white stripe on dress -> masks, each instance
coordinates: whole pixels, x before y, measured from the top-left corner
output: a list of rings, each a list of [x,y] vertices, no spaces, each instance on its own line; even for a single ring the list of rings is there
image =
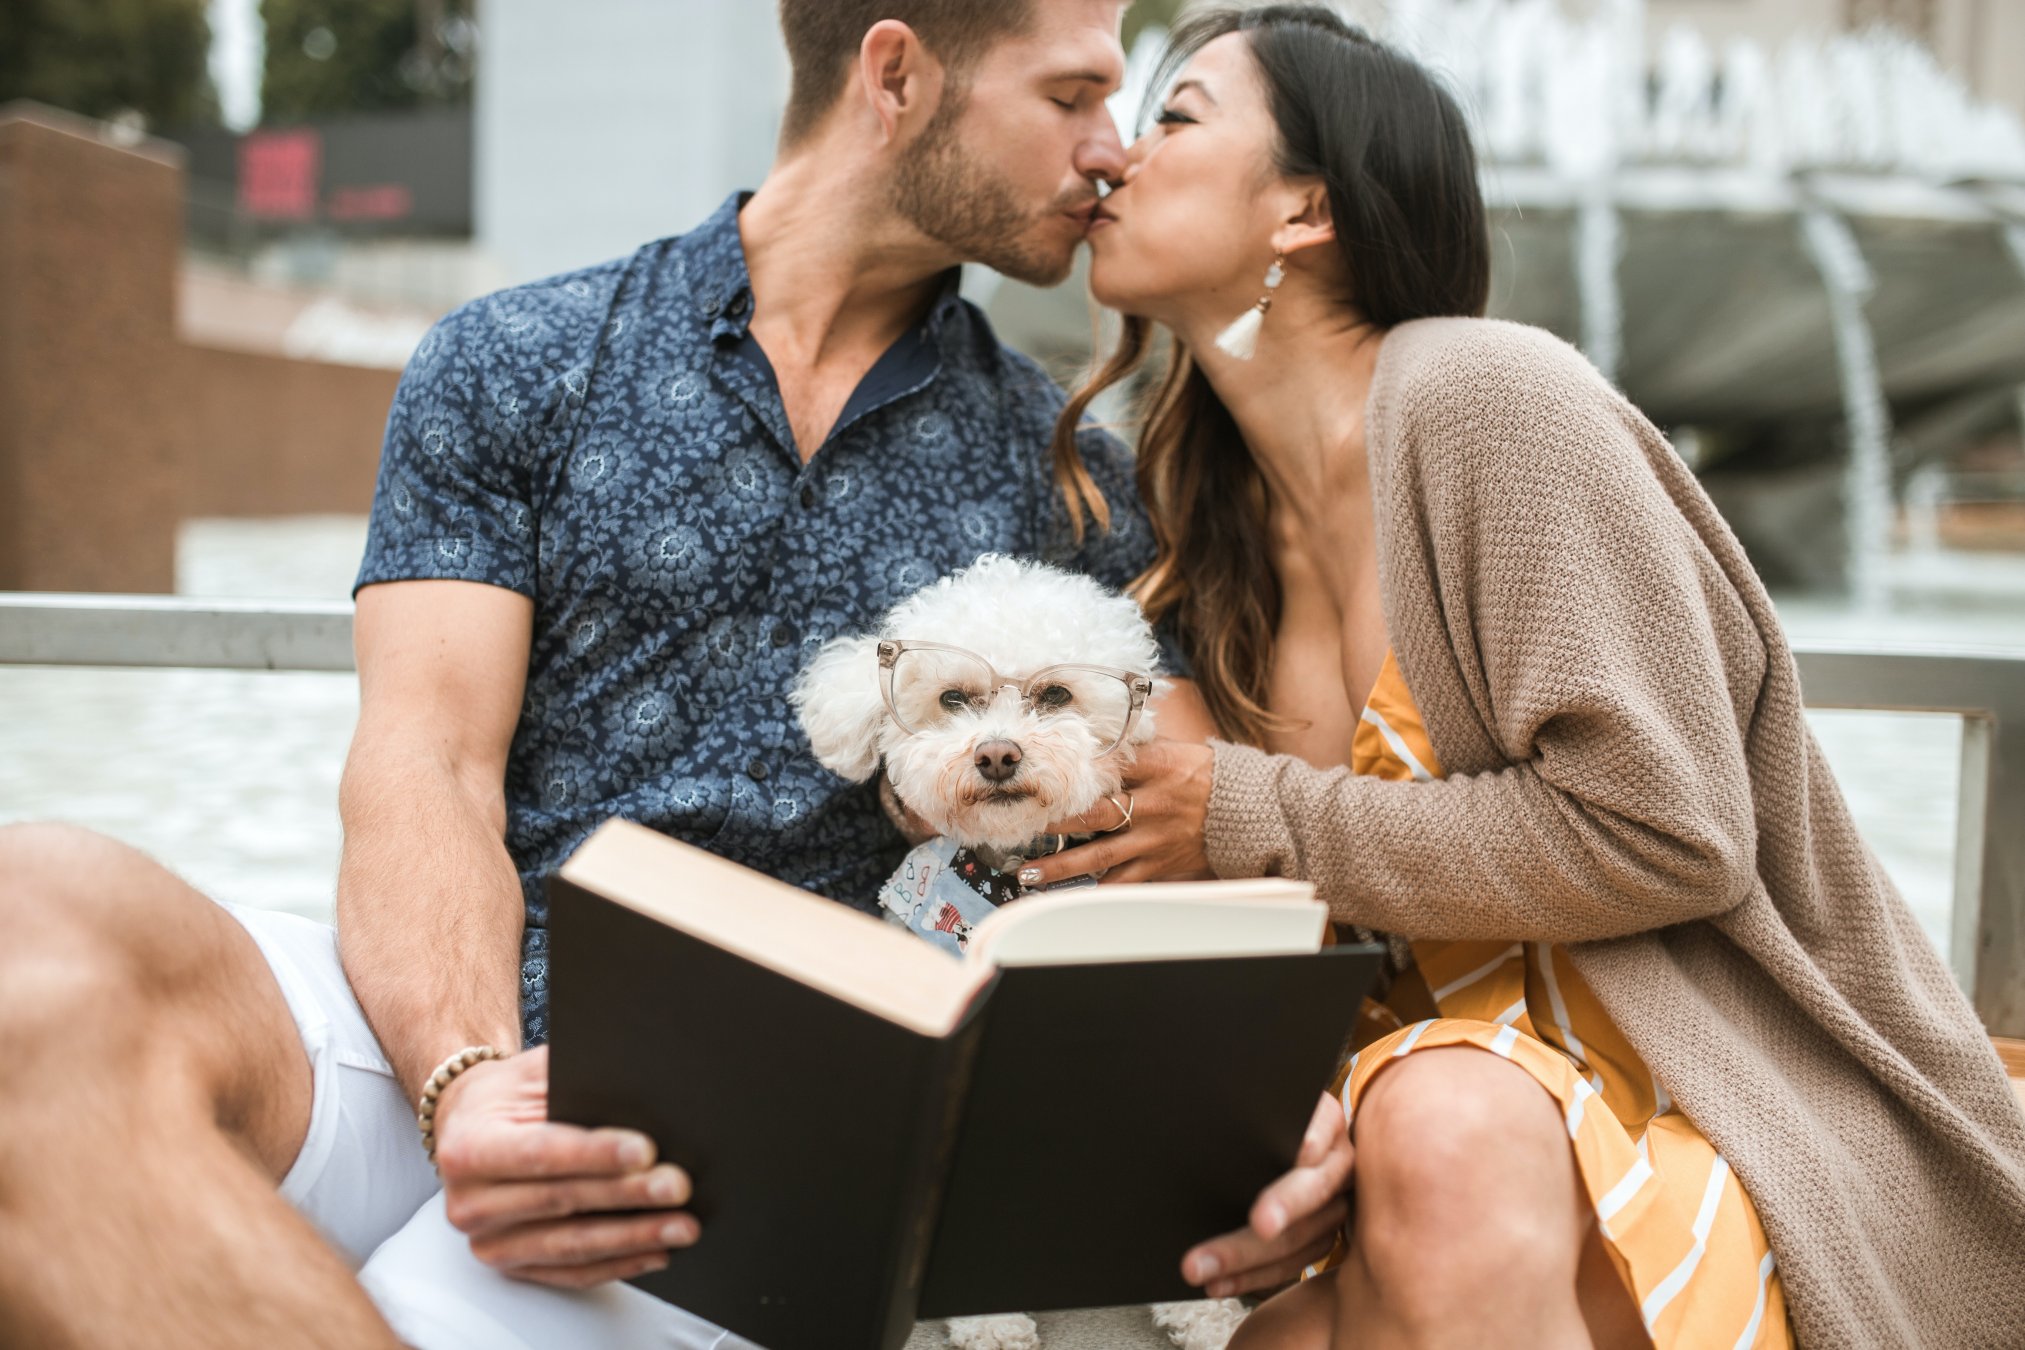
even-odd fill
[[[1732,1350],[1746,1350],[1755,1343],[1766,1310],[1769,1277],[1775,1265],[1773,1253],[1768,1250],[1762,1258],[1759,1269],[1759,1287],[1757,1297],[1751,1317]]]
[[[1392,1052],[1392,1057],[1400,1057],[1410,1052],[1427,1029],[1434,1024],[1435,1019],[1426,1019],[1414,1024],[1405,1039]]]
[[[1594,1093],[1585,1080],[1578,1078],[1574,1080],[1573,1098],[1566,1114],[1567,1131],[1571,1140],[1576,1138],[1585,1110],[1586,1102]]]
[[[1596,1211],[1600,1222],[1607,1224],[1638,1192],[1654,1174],[1648,1159],[1642,1152],[1626,1173],[1596,1204]]]
[[[1509,1059],[1518,1034],[1516,1026],[1507,1024],[1495,1036],[1489,1047],[1493,1053]]]
[[[1497,1025],[1510,1026],[1522,1015],[1527,1011],[1526,999],[1522,995],[1515,1003],[1501,1013],[1494,1020]]]
[[[1367,705],[1362,714],[1362,720],[1373,725],[1379,732],[1392,752],[1406,765],[1415,781],[1425,782],[1432,781],[1432,776],[1412,752],[1403,739],[1390,725],[1382,715]]]
[[[1695,1243],[1676,1268],[1646,1297],[1641,1312],[1648,1331],[1653,1329],[1660,1314],[1691,1278],[1703,1255],[1729,1171],[1728,1163],[1718,1153],[1713,1164],[1700,1208],[1692,1228]]]
[[[1550,943],[1534,943],[1536,958],[1547,991],[1554,1021],[1563,1038],[1565,1050],[1581,1068],[1588,1068],[1585,1048],[1573,1029],[1553,965],[1553,953]]]
[[[1438,1007],[1444,999],[1488,976],[1514,957],[1522,954],[1523,949],[1520,944],[1514,943],[1492,960],[1480,967],[1433,991],[1433,997]]]

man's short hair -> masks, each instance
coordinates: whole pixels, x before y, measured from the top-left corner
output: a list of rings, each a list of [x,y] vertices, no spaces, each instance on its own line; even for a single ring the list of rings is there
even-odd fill
[[[791,93],[783,124],[783,140],[791,145],[812,130],[834,105],[846,83],[867,31],[882,20],[897,20],[911,27],[926,48],[943,64],[960,91],[964,71],[997,41],[1026,30],[1034,0],[780,0],[780,17],[792,68]]]

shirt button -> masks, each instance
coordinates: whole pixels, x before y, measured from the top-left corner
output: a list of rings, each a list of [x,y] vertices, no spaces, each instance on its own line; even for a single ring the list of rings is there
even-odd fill
[[[775,627],[772,631],[770,641],[775,648],[783,648],[791,645],[795,637],[787,625],[783,624]]]
[[[801,506],[805,509],[813,509],[817,501],[817,494],[813,484],[804,484],[800,492],[799,498]]]
[[[747,772],[752,779],[757,782],[763,782],[769,777],[769,769],[763,759],[755,758],[748,766]]]

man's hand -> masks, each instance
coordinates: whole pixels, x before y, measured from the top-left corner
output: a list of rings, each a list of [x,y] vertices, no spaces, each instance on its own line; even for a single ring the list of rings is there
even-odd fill
[[[691,1198],[690,1178],[673,1164],[654,1165],[654,1144],[643,1133],[620,1129],[586,1129],[547,1121],[548,1051],[545,1045],[498,1061],[483,1062],[462,1073],[442,1094],[436,1115],[438,1150],[449,1222],[469,1236],[476,1257],[513,1278],[574,1290],[667,1267],[670,1249],[692,1245],[700,1233],[697,1219],[678,1208]]]
[[[1349,1214],[1345,1192],[1351,1176],[1354,1152],[1341,1108],[1334,1095],[1322,1094],[1293,1169],[1267,1186],[1253,1204],[1246,1227],[1201,1244],[1185,1255],[1182,1266],[1183,1277],[1216,1299],[1279,1286],[1296,1279],[1305,1267],[1326,1257]]]

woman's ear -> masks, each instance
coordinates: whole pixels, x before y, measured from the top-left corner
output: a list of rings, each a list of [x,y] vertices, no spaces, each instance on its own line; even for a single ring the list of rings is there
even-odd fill
[[[1289,185],[1289,197],[1281,226],[1275,231],[1272,243],[1277,252],[1291,256],[1305,249],[1336,242],[1336,233],[1326,183],[1319,179],[1301,180]]]
[[[879,763],[878,737],[887,714],[880,688],[876,636],[838,638],[824,645],[798,678],[790,698],[820,764],[850,781],[861,783],[871,778]]]

